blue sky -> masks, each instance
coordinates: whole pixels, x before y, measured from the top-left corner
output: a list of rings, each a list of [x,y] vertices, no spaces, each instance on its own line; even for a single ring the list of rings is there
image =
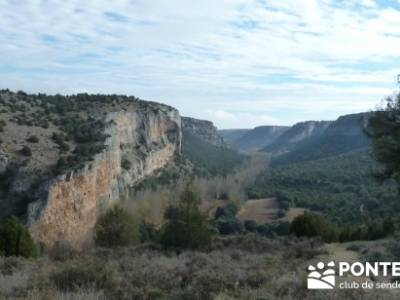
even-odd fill
[[[400,71],[400,0],[156,0],[70,1],[52,0],[0,0],[0,88],[38,92],[71,94],[81,92],[130,94],[144,99],[167,103],[179,109],[182,115],[211,120],[220,128],[244,128],[270,124],[288,125],[303,120],[335,119],[338,115],[374,109],[384,97],[393,93],[397,87],[395,77]]]

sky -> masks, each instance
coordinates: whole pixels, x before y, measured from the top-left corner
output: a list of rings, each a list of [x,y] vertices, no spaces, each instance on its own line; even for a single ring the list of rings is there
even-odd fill
[[[287,125],[306,120],[332,120],[343,114],[366,111],[376,108],[386,96],[393,94],[397,90],[396,75],[400,73],[400,0],[175,0],[116,0],[110,1],[88,0],[0,0],[0,87],[18,91],[70,94],[82,92],[124,94],[133,95],[143,99],[165,103],[178,108],[182,115],[211,120],[219,128],[250,128],[260,125]]]

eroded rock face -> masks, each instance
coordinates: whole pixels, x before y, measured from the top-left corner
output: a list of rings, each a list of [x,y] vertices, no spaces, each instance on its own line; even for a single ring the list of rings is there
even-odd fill
[[[212,122],[205,120],[200,120],[188,117],[182,117],[182,129],[200,138],[206,142],[216,146],[225,147],[226,144],[222,136],[218,132],[217,128],[213,124]]]
[[[72,172],[58,177],[45,184],[39,192],[43,195],[40,199],[30,204],[28,208],[28,223],[36,240],[50,246],[60,239],[69,242],[76,247],[82,246],[86,242],[90,242],[96,221],[98,215],[127,194],[129,189],[141,180],[163,166],[172,159],[176,152],[180,152],[181,142],[181,121],[178,111],[168,107],[162,107],[158,110],[142,111],[124,111],[108,114],[106,120],[107,124],[106,132],[109,136],[105,142],[107,147],[102,153],[96,155],[94,161],[87,163],[83,169],[76,173]],[[123,161],[129,161],[123,165]]]

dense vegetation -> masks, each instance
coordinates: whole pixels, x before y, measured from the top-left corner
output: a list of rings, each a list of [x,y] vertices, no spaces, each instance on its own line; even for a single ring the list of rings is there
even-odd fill
[[[341,224],[368,223],[377,218],[394,217],[400,206],[395,187],[390,181],[381,186],[371,175],[375,165],[367,150],[360,150],[328,158],[276,167],[266,171],[259,176],[254,186],[248,190],[251,198],[277,197],[281,200],[289,202],[291,206],[303,207],[320,212],[327,216],[330,221]]]
[[[304,214],[299,216],[294,219],[290,226],[290,233],[297,235],[295,236],[320,237],[325,242],[329,243],[334,242],[344,242],[358,240],[374,240],[386,237],[392,235],[395,229],[394,225],[391,219],[387,218],[384,221],[380,220],[371,222],[367,225],[348,225],[346,226],[336,225],[326,220],[322,215],[306,212]]]
[[[201,139],[186,131],[184,131],[183,142],[183,155],[189,159],[194,165],[196,174],[201,175],[213,176],[218,175],[225,175],[233,171],[234,168],[243,162],[244,158],[243,156],[235,151],[228,148],[215,146],[205,142]]]
[[[261,151],[272,153],[284,153],[292,150],[299,146],[304,139],[311,139],[320,136],[331,122],[327,121],[308,121],[295,124],[279,136],[270,144],[261,149]]]
[[[330,157],[344,153],[369,147],[370,141],[363,131],[363,127],[368,114],[360,113],[362,114],[353,114],[340,117],[334,122],[316,122],[317,126],[322,126],[318,129],[314,129],[313,134],[309,137],[299,141],[289,144],[289,147],[285,145],[284,140],[282,145],[278,142],[272,145],[275,149],[266,149],[263,151],[280,151],[291,150],[274,158],[272,162],[272,166],[282,165],[296,163],[302,161],[310,161]]]
[[[209,246],[211,238],[211,233],[208,227],[206,216],[199,210],[200,200],[199,196],[187,187],[184,192],[183,192],[177,205],[168,207],[165,212],[165,222],[161,231],[160,242],[165,247],[170,247],[188,249],[194,249],[205,248]]]
[[[400,145],[400,124],[399,120],[400,114],[400,92],[394,97],[389,97],[387,100],[387,104],[385,108],[373,113],[369,121],[367,132],[371,137],[373,141],[373,147],[375,156],[379,161],[383,163],[384,168],[377,174],[379,178],[384,179],[392,178],[397,182],[400,188],[400,157],[399,153]]]
[[[95,232],[96,232],[95,239],[96,244],[103,247],[129,246],[135,244],[139,243],[139,237],[138,224],[132,214],[120,207],[114,207],[99,218],[96,225]]]
[[[22,224],[18,218],[14,216],[11,216],[3,220],[3,221],[0,225],[0,254],[6,256],[22,256],[27,258],[32,257],[36,257],[37,253],[37,250],[35,245],[27,228]]]

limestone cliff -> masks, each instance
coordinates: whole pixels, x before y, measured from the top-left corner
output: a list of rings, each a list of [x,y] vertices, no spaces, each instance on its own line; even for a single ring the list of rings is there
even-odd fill
[[[286,131],[290,128],[289,127],[283,126],[260,126],[250,130],[232,142],[231,146],[239,150],[252,151],[256,151],[266,146],[271,144]]]
[[[147,110],[111,112],[106,115],[106,132],[108,136],[105,142],[105,150],[95,156],[93,161],[85,164],[83,168],[78,171],[72,171],[52,179],[41,186],[37,191],[39,200],[29,204],[27,215],[30,228],[36,240],[48,245],[52,244],[58,240],[66,240],[74,245],[79,246],[90,240],[97,216],[108,207],[127,195],[129,188],[169,162],[181,147],[181,121],[178,111],[166,106],[161,106],[156,109]]]
[[[206,142],[213,145],[218,146],[225,147],[226,144],[222,136],[218,132],[217,128],[213,124],[212,122],[205,120],[200,120],[192,118],[186,117],[182,117],[182,129],[187,132],[196,136]]]

